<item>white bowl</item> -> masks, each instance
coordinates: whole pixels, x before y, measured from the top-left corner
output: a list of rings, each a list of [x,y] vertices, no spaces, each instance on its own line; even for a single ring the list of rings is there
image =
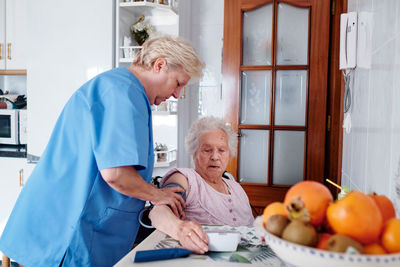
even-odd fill
[[[400,253],[381,255],[350,255],[342,253],[332,252],[309,247],[286,241],[267,232],[263,226],[263,215],[256,218],[254,223],[255,227],[264,235],[266,242],[277,255],[281,259],[290,266],[307,267],[378,267],[382,266],[387,267],[400,267]]]
[[[239,243],[241,239],[240,233],[239,232],[224,230],[209,230],[205,232],[208,236],[208,241],[209,251],[216,251],[223,252],[236,251]]]

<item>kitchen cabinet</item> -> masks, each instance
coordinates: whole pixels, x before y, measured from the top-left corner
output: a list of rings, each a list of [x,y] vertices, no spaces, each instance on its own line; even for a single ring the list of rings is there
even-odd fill
[[[15,203],[27,179],[31,173],[35,165],[27,163],[26,159],[20,158],[1,158],[0,163],[0,218],[0,236],[2,232]]]
[[[28,105],[28,141],[27,148],[28,158],[35,160],[42,155],[58,117],[65,104],[73,93],[83,84],[90,79],[100,73],[112,69],[114,50],[114,20],[113,13],[115,1],[79,0],[59,1],[55,2],[51,0],[41,0],[39,1],[28,1],[27,7],[29,11],[27,19],[29,45],[28,50],[27,83]]]
[[[26,9],[27,0],[0,0],[0,71],[11,70],[22,70],[26,69],[26,59],[27,35],[27,7]]]

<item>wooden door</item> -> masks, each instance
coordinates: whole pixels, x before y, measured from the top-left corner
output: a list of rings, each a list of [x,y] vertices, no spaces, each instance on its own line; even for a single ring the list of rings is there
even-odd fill
[[[239,181],[249,196],[252,205],[259,214],[269,202],[283,200],[284,195],[290,186],[301,180],[311,180],[324,181],[326,109],[329,40],[330,0],[225,0],[224,15],[223,74],[222,98],[224,102],[223,109],[224,118],[231,123],[239,138],[237,156],[231,160],[228,169]]]

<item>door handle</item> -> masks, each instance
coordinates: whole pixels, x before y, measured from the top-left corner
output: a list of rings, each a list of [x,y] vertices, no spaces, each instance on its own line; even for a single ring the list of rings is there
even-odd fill
[[[0,61],[2,58],[2,43],[0,43]]]
[[[185,94],[185,85],[182,89],[182,95],[180,97],[181,99],[185,99],[186,95]]]
[[[11,60],[11,43],[8,43],[7,48],[8,52],[7,50],[8,55],[8,59]]]
[[[23,172],[25,170],[21,169],[19,171],[19,182],[21,187],[25,186],[24,185]]]

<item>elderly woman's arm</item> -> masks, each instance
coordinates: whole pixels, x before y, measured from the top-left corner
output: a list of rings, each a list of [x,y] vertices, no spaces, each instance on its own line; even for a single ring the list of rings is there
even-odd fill
[[[157,229],[167,234],[173,238],[179,241],[184,247],[197,253],[203,254],[208,251],[208,238],[202,228],[200,224],[192,221],[184,221],[175,216],[171,209],[166,205],[157,205],[150,211],[149,217],[152,221],[152,225]],[[168,180],[166,184],[172,183],[176,183],[181,185],[187,192],[188,186],[187,178],[180,173],[174,173]]]

